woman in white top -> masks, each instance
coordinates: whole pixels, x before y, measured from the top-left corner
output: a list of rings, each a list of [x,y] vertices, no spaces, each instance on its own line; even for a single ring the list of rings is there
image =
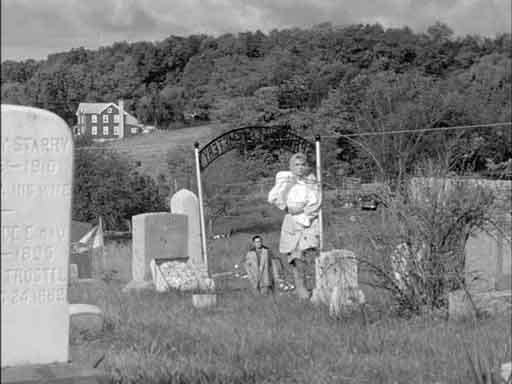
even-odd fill
[[[303,255],[305,250],[319,247],[319,237],[318,214],[321,205],[321,201],[317,183],[314,175],[310,174],[306,156],[302,153],[297,153],[290,158],[290,172],[279,172],[276,178],[276,186],[269,192],[268,201],[287,212],[284,218],[281,230],[279,252],[288,254],[288,261],[292,267],[298,296],[302,298],[308,298],[310,293],[306,288],[304,282],[304,264]]]

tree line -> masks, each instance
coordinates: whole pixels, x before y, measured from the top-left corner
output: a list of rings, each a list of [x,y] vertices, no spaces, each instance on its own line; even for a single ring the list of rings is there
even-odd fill
[[[81,48],[49,55],[46,60],[4,61],[2,67],[1,89],[3,102],[35,106],[55,112],[72,125],[76,123],[75,111],[80,102],[103,102],[124,99],[126,109],[144,123],[153,124],[162,129],[169,129],[196,119],[226,122],[233,126],[248,124],[288,124],[302,134],[352,134],[360,132],[384,132],[510,121],[511,65],[511,36],[508,32],[491,38],[473,35],[455,36],[448,25],[435,23],[422,34],[407,28],[384,28],[379,24],[340,26],[325,23],[309,28],[299,28],[226,34],[216,37],[206,35],[172,36],[160,42],[120,42],[94,50]],[[511,128],[506,126],[500,128],[400,135],[385,135],[348,139],[326,144],[329,164],[331,160],[347,175],[384,171],[388,177],[400,178],[428,160],[442,163],[456,172],[475,172],[496,177],[510,174],[512,153]]]

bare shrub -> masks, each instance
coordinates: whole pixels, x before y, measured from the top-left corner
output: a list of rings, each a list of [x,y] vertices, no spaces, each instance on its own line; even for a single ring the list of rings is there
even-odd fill
[[[423,308],[439,309],[447,306],[447,292],[464,287],[464,246],[469,235],[474,231],[482,228],[491,222],[491,210],[494,200],[493,192],[480,186],[473,186],[447,178],[425,178],[419,183],[409,182],[407,187],[400,188],[397,192],[382,194],[381,198],[386,202],[387,209],[381,223],[364,223],[359,226],[360,234],[367,244],[365,254],[360,260],[362,267],[367,269],[372,280],[367,283],[389,292],[400,314],[419,314]]]

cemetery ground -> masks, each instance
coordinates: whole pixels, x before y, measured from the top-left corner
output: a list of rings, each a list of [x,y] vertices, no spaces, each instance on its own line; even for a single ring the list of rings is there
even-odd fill
[[[105,370],[116,383],[421,383],[477,383],[472,368],[478,368],[477,360],[495,370],[502,362],[511,360],[512,349],[510,344],[511,324],[509,315],[462,322],[447,321],[444,311],[430,312],[410,318],[400,318],[392,313],[391,304],[384,293],[364,285],[364,276],[360,276],[362,287],[368,303],[352,313],[337,319],[330,317],[327,308],[300,301],[291,293],[278,291],[274,297],[255,296],[250,291],[246,280],[231,278],[217,279],[217,306],[207,310],[194,309],[190,294],[147,291],[121,293],[124,282],[106,279],[98,283],[71,283],[68,301],[95,304],[105,312],[106,326],[100,335],[81,334],[71,330],[71,359],[90,366],[96,365]],[[217,234],[235,228],[232,237],[209,241],[209,257],[213,273],[229,271],[242,259],[252,235],[262,234],[267,245],[276,252],[279,236],[280,214],[261,213],[261,205],[246,206],[239,219],[229,218],[215,224]],[[379,222],[381,213],[344,209],[326,216],[327,247],[342,246],[358,252],[354,221]]]

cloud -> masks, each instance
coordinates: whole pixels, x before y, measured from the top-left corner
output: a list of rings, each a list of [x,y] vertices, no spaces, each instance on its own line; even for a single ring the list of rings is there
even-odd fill
[[[446,22],[458,35],[473,34],[494,35],[501,32],[511,32],[511,2],[507,0],[173,0],[52,0],[2,0],[1,38],[2,46],[2,59],[43,58],[49,53],[68,50],[77,47],[97,48],[102,45],[109,45],[116,41],[160,40],[170,35],[185,35],[198,33],[219,34],[261,29],[265,33],[275,28],[308,27],[328,21],[335,25],[345,25],[355,23],[380,23],[386,27],[401,27],[406,25],[417,31],[422,31],[437,21]]]

